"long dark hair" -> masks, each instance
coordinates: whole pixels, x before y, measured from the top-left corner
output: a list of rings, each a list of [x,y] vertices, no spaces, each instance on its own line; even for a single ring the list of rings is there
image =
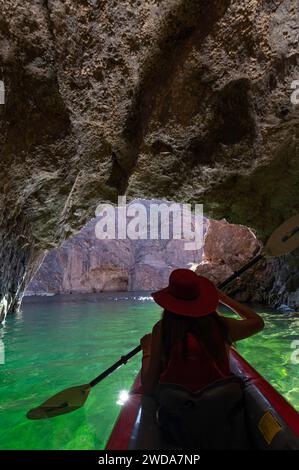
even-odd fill
[[[190,333],[200,342],[204,345],[215,360],[222,360],[225,352],[225,348],[220,348],[218,341],[216,344],[213,333],[216,327],[225,341],[228,341],[228,330],[227,326],[218,314],[214,312],[203,317],[189,317],[175,314],[164,309],[162,317],[162,348],[165,361],[168,362],[173,345],[178,341],[182,343],[182,354],[184,359],[186,359],[188,352],[188,333]]]

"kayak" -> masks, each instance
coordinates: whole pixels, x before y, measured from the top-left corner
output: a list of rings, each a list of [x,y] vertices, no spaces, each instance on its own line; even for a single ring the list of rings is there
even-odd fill
[[[271,450],[299,450],[299,414],[237,351],[232,348],[230,356],[231,369],[235,377],[242,381],[243,387],[243,401],[246,417],[246,432],[250,437],[250,449]],[[166,449],[165,450],[173,449],[165,439],[156,419],[157,406],[154,399],[143,395],[139,373],[136,378],[129,395],[129,399],[124,404],[106,446],[106,450]],[[200,422],[201,427],[210,426],[211,422]]]

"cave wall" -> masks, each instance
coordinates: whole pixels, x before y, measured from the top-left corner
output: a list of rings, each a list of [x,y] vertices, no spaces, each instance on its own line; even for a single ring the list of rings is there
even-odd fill
[[[0,105],[1,204],[0,300],[2,317],[17,304],[25,284],[45,250],[58,245],[93,216],[97,203],[116,199],[118,194],[127,193],[128,197],[155,197],[186,202],[204,202],[205,215],[251,226],[263,240],[279,224],[298,210],[298,108],[290,102],[290,83],[299,76],[298,57],[298,0],[271,1],[187,0],[125,0],[0,0],[0,78],[5,84],[5,105]]]
[[[280,308],[283,312],[289,309],[298,310],[299,304],[299,251],[297,248],[294,252],[277,258],[271,258],[264,260],[250,273],[244,274],[242,284],[238,285],[234,284],[231,289],[231,293],[242,301],[247,302],[247,301],[268,304],[275,308]]]

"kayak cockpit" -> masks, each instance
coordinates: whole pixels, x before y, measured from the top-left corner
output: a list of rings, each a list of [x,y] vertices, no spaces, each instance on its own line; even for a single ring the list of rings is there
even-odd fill
[[[176,424],[167,416],[168,427],[165,433],[165,426],[160,427],[157,420],[163,420],[163,416],[157,419],[157,402],[153,397],[142,395],[140,388],[140,375],[136,379],[131,397],[122,410],[109,440],[106,448],[111,450],[138,449],[189,449],[194,448],[196,440],[202,443],[202,449],[257,449],[266,450],[299,449],[299,416],[295,409],[261,376],[235,351],[231,352],[231,368],[236,380],[229,383],[219,383],[217,387],[209,389],[202,398],[194,396],[190,398],[181,391],[173,389],[170,394],[165,390],[164,398],[166,407],[170,407],[172,399],[187,406],[193,414],[193,422],[198,423],[198,428],[191,427],[186,434],[188,438],[181,436],[183,444],[178,445]],[[242,383],[242,406],[237,407],[241,399],[238,381]],[[214,399],[218,392],[222,393],[222,400]],[[213,404],[218,403],[215,409],[210,408],[213,399]],[[163,403],[163,393],[158,402]],[[218,426],[214,416],[219,417]],[[198,413],[199,420],[193,413]],[[225,420],[226,426],[222,427]]]

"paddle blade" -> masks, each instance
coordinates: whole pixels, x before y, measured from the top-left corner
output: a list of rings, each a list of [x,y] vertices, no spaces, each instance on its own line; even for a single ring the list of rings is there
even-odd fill
[[[285,222],[275,230],[269,239],[264,249],[267,256],[279,256],[284,254],[289,253],[296,249],[299,245],[299,213]]]
[[[30,410],[26,415],[28,419],[43,419],[50,418],[71,412],[83,406],[89,394],[91,388],[89,384],[85,384],[68,388],[58,393],[43,403],[39,406]]]

